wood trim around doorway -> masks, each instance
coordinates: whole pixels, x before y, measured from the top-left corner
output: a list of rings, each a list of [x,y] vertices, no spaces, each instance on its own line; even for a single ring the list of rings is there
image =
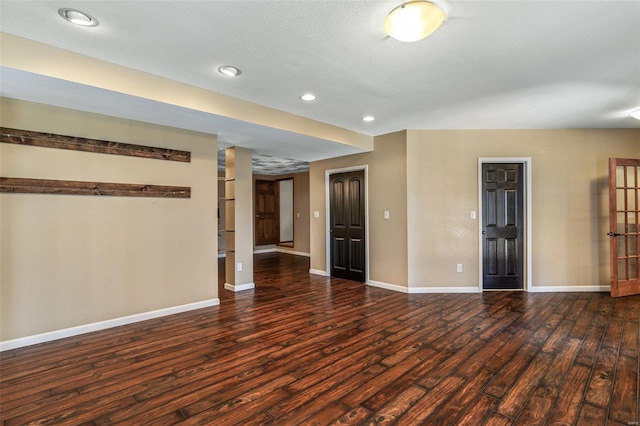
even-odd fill
[[[478,229],[479,266],[478,271],[478,287],[480,292],[484,291],[483,288],[483,250],[482,227],[483,220],[482,213],[482,165],[485,163],[519,163],[523,164],[524,186],[525,197],[524,202],[525,221],[524,239],[525,237],[524,246],[525,255],[524,262],[524,275],[525,282],[523,286],[524,290],[529,292],[542,291],[532,286],[532,184],[532,176],[531,157],[478,157],[478,209],[477,213]]]

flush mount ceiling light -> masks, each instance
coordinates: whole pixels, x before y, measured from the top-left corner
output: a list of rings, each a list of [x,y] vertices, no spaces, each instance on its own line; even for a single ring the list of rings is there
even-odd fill
[[[362,116],[362,121],[367,122],[371,122],[375,120],[375,117],[371,116],[372,115],[368,115],[363,117]]]
[[[300,99],[301,99],[305,101],[312,101],[316,99],[316,96],[310,93],[306,93],[302,95],[301,94]]]
[[[420,40],[426,37],[432,33],[442,25],[446,18],[445,13],[435,4],[428,1],[419,0],[405,3],[392,10],[385,19],[384,24],[384,30],[388,35],[397,40],[404,42],[412,42]]]
[[[77,25],[88,27],[94,27],[98,25],[98,21],[96,19],[85,13],[74,9],[66,8],[62,8],[58,10],[58,14],[63,18],[68,21]]]
[[[239,76],[242,73],[241,70],[233,66],[227,65],[223,65],[218,68],[218,71],[222,74],[226,76],[233,77]]]
[[[635,119],[640,120],[640,108],[636,108],[636,109],[630,112],[630,116]]]

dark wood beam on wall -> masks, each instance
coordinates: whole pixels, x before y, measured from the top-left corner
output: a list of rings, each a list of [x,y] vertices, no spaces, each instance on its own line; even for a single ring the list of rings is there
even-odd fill
[[[0,193],[46,194],[86,195],[101,196],[157,197],[158,198],[190,198],[191,192],[191,187],[156,185],[98,182],[35,179],[20,178],[0,177]]]
[[[72,150],[117,155],[182,162],[191,162],[191,152],[185,151],[131,144],[61,135],[16,129],[0,127],[0,142],[25,145]]]

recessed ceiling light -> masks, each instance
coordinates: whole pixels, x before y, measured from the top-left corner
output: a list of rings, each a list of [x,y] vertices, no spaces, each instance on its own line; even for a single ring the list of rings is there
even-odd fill
[[[362,121],[367,122],[371,122],[375,120],[375,117],[371,116],[372,115],[368,115],[363,117],[362,116]]]
[[[218,71],[222,74],[230,77],[234,77],[239,76],[242,72],[241,70],[233,66],[227,65],[223,65],[218,68]]]
[[[316,96],[310,93],[306,93],[302,95],[301,94],[300,99],[301,99],[305,101],[312,101],[316,99]]]
[[[85,13],[74,9],[66,8],[62,8],[58,10],[58,14],[63,18],[68,21],[75,24],[88,27],[94,27],[98,25],[98,21],[96,19]]]
[[[631,111],[630,116],[635,119],[640,120],[640,108],[634,109],[636,110]]]
[[[384,24],[384,30],[390,36],[399,41],[406,42],[414,42],[423,39],[432,33],[442,25],[446,18],[445,12],[432,2],[420,0],[405,3],[393,9],[385,19]]]

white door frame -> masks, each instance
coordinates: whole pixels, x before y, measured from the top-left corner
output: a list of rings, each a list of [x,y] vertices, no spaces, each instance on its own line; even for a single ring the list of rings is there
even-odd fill
[[[368,165],[364,165],[360,166],[354,166],[342,168],[325,170],[325,216],[326,220],[325,227],[326,266],[326,276],[331,277],[331,249],[330,244],[331,242],[330,233],[330,175],[333,174],[364,170],[365,192],[365,265],[365,284],[369,279],[369,246],[370,242],[369,233],[368,191],[369,187],[368,180]]]
[[[510,163],[523,164],[524,174],[524,191],[525,195],[524,204],[524,221],[525,231],[523,234],[525,239],[524,244],[524,270],[523,276],[525,281],[523,284],[523,290],[528,291],[532,291],[532,225],[533,221],[532,210],[532,162],[531,157],[478,157],[478,207],[479,205],[478,218],[479,254],[479,288],[482,293],[483,289],[483,243],[482,232],[483,216],[482,218],[483,206],[482,181],[483,181],[482,170],[482,165],[486,163]]]

